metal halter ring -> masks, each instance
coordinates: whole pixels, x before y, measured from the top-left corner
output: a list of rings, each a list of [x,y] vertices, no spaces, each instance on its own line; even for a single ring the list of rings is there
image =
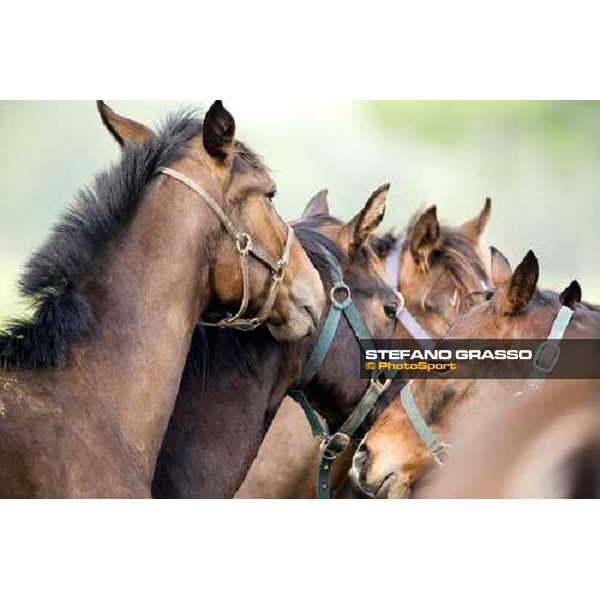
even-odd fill
[[[323,456],[329,460],[334,460],[347,448],[350,443],[351,439],[348,435],[342,432],[337,432],[323,440],[322,447]]]
[[[405,299],[401,291],[396,291],[396,296],[400,303],[397,313],[403,310],[406,304]]]
[[[430,451],[434,459],[439,466],[443,467],[444,463],[441,457],[445,454],[450,456],[450,452],[451,446],[445,443],[439,443],[435,448]]]
[[[275,282],[279,282],[278,283],[282,281],[284,277],[287,264],[278,263],[279,267],[277,271],[273,271],[272,278]]]
[[[376,388],[380,395],[384,393],[390,386],[393,380],[387,376],[383,382],[379,381],[379,377],[383,372],[381,371],[373,376],[371,380],[371,385]]]
[[[238,252],[242,255],[248,254],[252,241],[251,237],[246,233],[241,233],[240,236],[236,240],[236,245]]]
[[[330,296],[333,306],[340,310],[342,310],[348,307],[352,301],[351,292],[349,288],[345,283],[341,282],[336,282],[331,289]],[[336,292],[343,291],[346,296],[344,300],[340,302],[335,298]]]

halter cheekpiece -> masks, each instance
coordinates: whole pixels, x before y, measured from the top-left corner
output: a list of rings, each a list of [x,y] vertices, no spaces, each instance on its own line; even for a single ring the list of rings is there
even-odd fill
[[[288,265],[291,246],[294,238],[294,232],[290,225],[287,225],[287,238],[280,260],[274,259],[262,248],[254,242],[249,234],[241,231],[224,211],[218,202],[204,189],[185,175],[171,168],[160,168],[160,172],[180,182],[189,188],[197,195],[210,207],[234,241],[236,250],[239,254],[242,277],[243,296],[239,310],[233,315],[212,323],[208,322],[201,322],[203,326],[232,328],[247,331],[254,330],[268,318],[274,304],[278,289]],[[271,272],[271,282],[267,299],[257,316],[249,318],[244,316],[247,310],[250,298],[248,256],[253,256],[267,267]]]

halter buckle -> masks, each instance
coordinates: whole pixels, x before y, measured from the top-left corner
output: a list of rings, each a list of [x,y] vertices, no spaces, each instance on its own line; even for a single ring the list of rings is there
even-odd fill
[[[236,238],[236,247],[239,253],[244,256],[248,254],[250,248],[252,243],[251,237],[246,233],[242,233],[239,238]]]
[[[277,262],[278,267],[276,271],[274,269],[272,277],[275,282],[280,283],[283,279],[287,265],[284,263],[279,262],[278,264]]]
[[[437,446],[430,451],[435,461],[440,467],[444,467],[444,462],[441,457],[445,454],[445,455],[450,456],[450,452],[451,446],[448,444],[441,442],[436,445]]]
[[[250,331],[255,329],[261,325],[262,323],[261,319],[258,317],[254,317],[250,319],[249,319],[246,325],[245,324],[245,329]]]
[[[324,439],[321,445],[323,456],[329,460],[334,460],[349,446],[351,439],[347,434],[338,431]]]
[[[330,295],[331,301],[333,306],[339,310],[343,310],[349,306],[352,301],[351,292],[348,286],[343,282],[335,282],[330,291]],[[338,291],[342,291],[345,295],[345,298],[341,302],[337,300],[335,296]]]
[[[542,342],[537,350],[533,360],[533,367],[537,370],[545,374],[551,373],[554,369],[560,357],[561,351],[559,344],[553,341],[545,340],[547,341]]]
[[[371,386],[375,388],[379,395],[383,394],[390,386],[392,382],[392,379],[386,376],[385,380],[382,383],[379,379],[379,377],[383,372],[381,371],[371,378]]]

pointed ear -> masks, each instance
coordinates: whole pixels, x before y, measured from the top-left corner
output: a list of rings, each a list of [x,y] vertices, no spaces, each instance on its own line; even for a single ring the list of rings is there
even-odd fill
[[[461,228],[465,235],[474,240],[478,240],[483,234],[489,222],[492,204],[491,198],[486,198],[484,206],[480,214],[463,224]]]
[[[305,219],[319,215],[330,215],[327,197],[328,197],[328,190],[324,189],[316,194],[308,203],[303,213],[301,218]]]
[[[425,269],[428,269],[428,259],[430,254],[437,244],[440,237],[440,227],[437,215],[437,207],[434,205],[429,208],[418,217],[411,229],[409,233],[409,247],[415,263]]]
[[[491,278],[493,285],[497,287],[507,281],[512,275],[512,270],[508,261],[504,254],[492,245],[490,248],[491,254]]]
[[[505,288],[504,293],[501,297],[503,314],[516,314],[524,310],[534,294],[536,289],[539,276],[539,264],[537,258],[531,249],[522,261],[518,266]]]
[[[391,184],[384,184],[372,193],[364,207],[351,221],[347,223],[341,228],[339,236],[341,245],[348,248],[348,255],[350,261],[354,260],[360,248],[367,240],[369,236],[378,226],[381,222],[385,213],[387,195]]]
[[[208,154],[217,162],[222,163],[226,161],[233,153],[235,130],[235,122],[232,115],[225,109],[221,101],[217,100],[211,106],[205,116],[203,126],[203,141],[204,147]]]
[[[108,130],[120,146],[123,147],[126,145],[135,146],[141,146],[152,134],[151,130],[144,125],[122,116],[115,112],[106,104],[101,100],[96,101],[98,111],[103,123]]]
[[[580,284],[575,280],[569,284],[569,286],[558,296],[562,304],[574,310],[576,303],[580,303],[582,300],[582,290]]]

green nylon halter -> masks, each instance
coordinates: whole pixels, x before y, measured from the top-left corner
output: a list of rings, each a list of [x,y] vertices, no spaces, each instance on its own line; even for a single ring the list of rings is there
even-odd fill
[[[546,341],[542,343],[536,352],[533,363],[533,367],[528,378],[522,390],[526,391],[538,389],[555,367],[560,357],[560,341],[563,339],[567,329],[574,315],[574,311],[570,308],[566,306],[562,306],[553,324],[550,332]]]
[[[517,392],[516,397],[527,391],[538,389],[555,367],[560,357],[560,342],[564,337],[574,315],[574,311],[568,307],[562,306],[554,321],[547,339],[539,347],[534,357],[532,370],[521,391]],[[449,454],[450,446],[438,440],[434,433],[423,417],[415,401],[412,391],[411,381],[401,391],[401,403],[415,431],[439,465],[444,465],[440,456],[444,453]]]
[[[322,245],[322,251],[329,264],[332,283],[330,294],[331,300],[330,308],[316,343],[304,366],[300,379],[293,389],[288,391],[288,395],[301,406],[310,425],[313,436],[321,441],[321,445],[317,477],[317,499],[331,499],[331,471],[334,461],[348,446],[353,436],[365,419],[378,399],[386,390],[391,382],[387,372],[381,371],[374,375],[367,389],[348,418],[335,433],[330,434],[326,425],[324,425],[309,401],[306,392],[306,387],[317,373],[324,362],[336,334],[342,316],[343,314],[363,350],[374,348],[372,338],[352,300],[351,291],[345,283],[337,259]],[[378,380],[382,375],[386,376],[383,383]],[[340,294],[345,296],[340,300],[336,297]]]

